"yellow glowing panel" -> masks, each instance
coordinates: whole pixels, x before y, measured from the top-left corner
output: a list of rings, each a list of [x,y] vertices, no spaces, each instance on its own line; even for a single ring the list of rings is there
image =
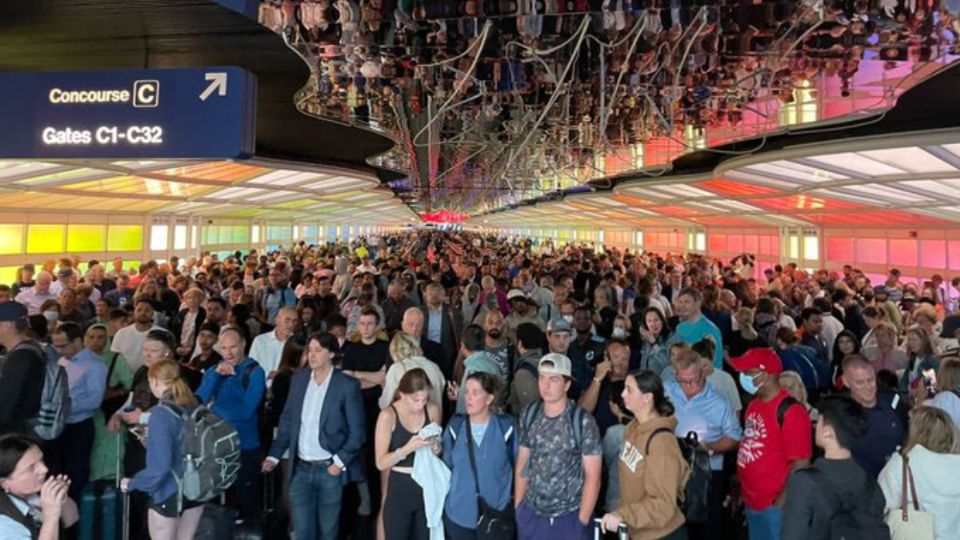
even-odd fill
[[[105,225],[72,225],[67,226],[67,252],[100,252],[104,251],[106,243],[105,239],[106,229]]]
[[[28,228],[27,253],[60,253],[64,251],[64,243],[65,237],[63,224],[30,224]]]
[[[84,191],[92,191],[108,193],[131,194],[165,196],[196,197],[213,191],[216,186],[200,186],[184,183],[129,176],[120,176],[107,179],[86,182],[65,186],[66,188]]]
[[[0,266],[0,284],[11,285],[16,281],[17,276],[18,266]]]
[[[108,240],[107,247],[108,251],[141,251],[143,244],[143,227],[139,225],[110,225],[108,229]]]
[[[0,255],[22,254],[23,250],[23,231],[24,225],[16,224],[0,224]]]

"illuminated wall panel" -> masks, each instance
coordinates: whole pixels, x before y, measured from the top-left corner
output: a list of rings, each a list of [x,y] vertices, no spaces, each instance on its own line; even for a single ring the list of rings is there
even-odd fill
[[[856,261],[864,263],[883,264],[887,264],[887,240],[882,238],[877,239],[871,238],[858,238],[856,241]]]
[[[739,253],[743,252],[743,235],[728,235],[728,245],[727,247],[728,251],[735,253]]]
[[[953,270],[960,270],[960,241],[948,241],[947,243],[949,268]]]
[[[727,236],[723,234],[710,234],[708,237],[708,247],[709,251],[714,252],[725,252],[727,247]]]
[[[65,228],[63,224],[32,224],[28,226],[27,253],[60,253],[64,252]]]
[[[21,267],[17,266],[0,266],[0,284],[12,285],[16,280],[17,275],[16,274],[17,270]]]
[[[845,264],[854,262],[855,258],[855,247],[853,238],[837,237],[827,237],[825,241],[826,259],[830,261],[840,262]]]
[[[920,266],[930,268],[947,268],[947,245],[945,240],[920,240]]]
[[[106,242],[106,226],[102,225],[90,225],[72,224],[67,226],[67,252],[101,252],[105,250]]]
[[[747,253],[754,254],[758,254],[758,236],[756,236],[751,234],[744,237],[744,244],[743,251]]]
[[[107,247],[108,251],[139,251],[143,249],[143,227],[140,225],[108,225],[108,234]]]
[[[18,224],[0,224],[0,255],[22,254],[23,250],[23,233],[24,225]]]
[[[889,263],[895,265],[912,267],[917,265],[917,240],[913,239],[895,239],[891,238],[889,241]]]

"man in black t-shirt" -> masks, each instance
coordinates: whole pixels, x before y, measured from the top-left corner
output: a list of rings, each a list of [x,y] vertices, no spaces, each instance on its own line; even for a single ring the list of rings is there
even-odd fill
[[[32,347],[24,335],[28,326],[26,307],[16,302],[0,303],[0,343],[7,352],[2,363],[2,375],[0,375],[0,386],[3,390],[0,394],[0,433],[19,432],[26,432],[26,422],[36,416],[40,407],[45,376],[45,359],[38,348]]]
[[[368,306],[361,312],[357,325],[360,340],[348,341],[344,348],[344,356],[341,366],[343,373],[356,379],[360,382],[364,406],[366,425],[366,442],[358,460],[364,464],[368,480],[378,478],[379,474],[375,466],[371,449],[376,422],[380,410],[378,404],[385,380],[386,370],[390,361],[389,342],[378,338],[377,331],[380,321],[380,316],[378,310]],[[371,501],[380,499],[370,492],[368,481],[359,485],[361,503],[358,511],[359,515],[369,515],[372,511]],[[380,482],[374,482],[373,486],[378,486]]]

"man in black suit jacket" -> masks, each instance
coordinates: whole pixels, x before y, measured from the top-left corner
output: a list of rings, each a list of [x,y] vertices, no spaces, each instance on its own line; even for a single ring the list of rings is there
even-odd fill
[[[262,466],[264,472],[271,472],[289,448],[292,468],[289,490],[293,528],[297,538],[337,540],[343,487],[349,481],[362,480],[364,466],[356,459],[365,439],[364,411],[359,382],[333,368],[333,360],[340,352],[338,339],[328,332],[311,337],[306,346],[310,370],[303,370],[294,375],[287,401],[280,419],[278,433]]]
[[[452,380],[453,368],[459,349],[459,340],[458,335],[462,325],[458,310],[454,310],[443,301],[445,292],[441,284],[432,283],[426,287],[425,296],[425,304],[420,308],[424,317],[424,341],[428,341],[438,344],[443,351],[440,366],[442,372],[447,380]],[[435,327],[439,320],[439,328]]]

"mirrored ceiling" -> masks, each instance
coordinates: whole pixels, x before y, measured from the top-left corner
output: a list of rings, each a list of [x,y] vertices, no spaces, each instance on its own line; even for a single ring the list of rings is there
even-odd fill
[[[865,118],[892,107],[900,94],[955,61],[960,27],[946,2],[826,1],[681,2],[674,0],[577,0],[529,1],[427,0],[412,2],[389,0],[263,0],[260,5],[260,22],[280,34],[313,70],[309,84],[295,99],[305,113],[386,132],[398,143],[391,152],[375,159],[376,164],[408,175],[391,186],[417,211],[477,214],[584,185],[588,181],[630,174],[661,175],[675,158],[689,152],[829,122]]]

